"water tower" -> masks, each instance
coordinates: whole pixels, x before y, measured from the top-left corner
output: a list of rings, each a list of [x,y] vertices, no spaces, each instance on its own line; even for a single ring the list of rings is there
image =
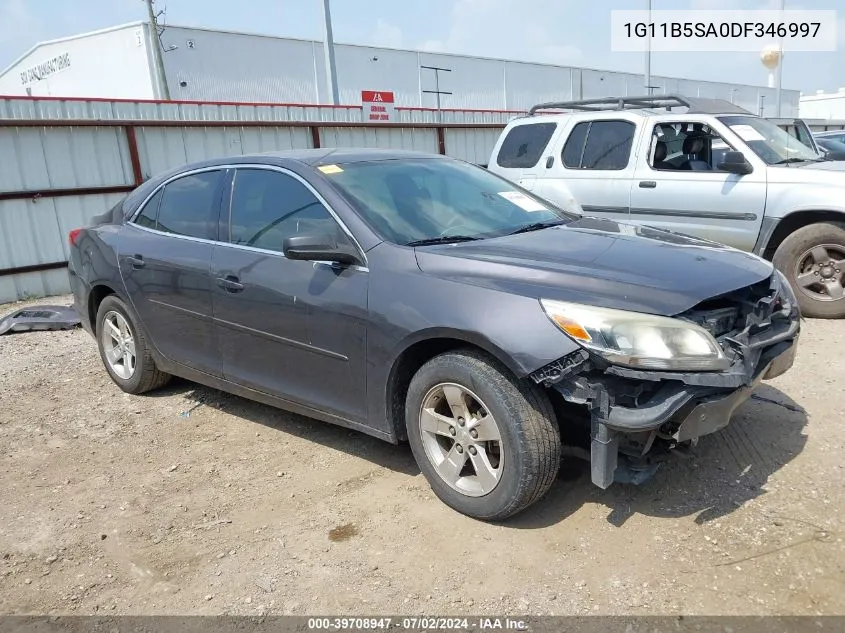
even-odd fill
[[[782,59],[782,52],[779,46],[775,45],[766,46],[761,52],[760,57],[761,62],[769,70],[768,81],[768,88],[775,88],[776,75],[776,71]]]
[[[760,58],[761,62],[769,70],[768,79],[768,88],[776,88],[775,106],[776,110],[776,116],[779,117],[781,108],[781,76],[780,72],[783,55],[782,47],[778,45],[771,45],[766,47],[761,51]]]

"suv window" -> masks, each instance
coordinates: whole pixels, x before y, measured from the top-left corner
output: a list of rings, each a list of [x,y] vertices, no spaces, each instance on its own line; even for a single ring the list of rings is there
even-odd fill
[[[172,181],[164,187],[155,228],[158,230],[174,234],[205,239],[217,239],[217,225],[216,212],[219,195],[220,171],[216,170],[185,176]]]
[[[577,123],[571,132],[562,150],[562,159],[564,166],[570,169],[601,170],[622,170],[628,166],[636,126],[628,121],[593,121]]]
[[[718,166],[723,160],[725,153],[733,149],[722,137],[706,124],[695,122],[666,122],[654,126],[648,164],[654,169],[661,171],[718,171]]]
[[[300,233],[323,233],[338,234],[339,227],[331,214],[306,186],[291,176],[271,170],[245,168],[236,170],[230,213],[230,243],[281,252],[284,238]]]
[[[497,165],[506,168],[529,168],[535,166],[556,128],[556,123],[534,123],[514,126],[508,133],[502,143],[497,158]]]

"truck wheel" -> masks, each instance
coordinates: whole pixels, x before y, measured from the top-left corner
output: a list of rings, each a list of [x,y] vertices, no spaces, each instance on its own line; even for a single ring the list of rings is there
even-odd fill
[[[96,321],[96,335],[101,359],[111,378],[123,391],[132,394],[140,394],[165,385],[172,377],[158,369],[147,345],[145,337],[137,326],[123,301],[113,295],[104,298],[98,309]]]
[[[551,405],[545,394],[535,385],[517,381],[506,369],[484,354],[471,350],[461,350],[437,356],[421,367],[411,381],[406,402],[406,422],[409,441],[417,463],[437,496],[445,503],[461,513],[483,520],[501,520],[516,514],[542,497],[554,482],[560,463],[560,435]]]
[[[780,245],[776,251],[773,260],[774,265],[786,275],[794,290],[804,316],[819,318],[845,318],[845,224],[831,222],[807,225],[790,234]]]

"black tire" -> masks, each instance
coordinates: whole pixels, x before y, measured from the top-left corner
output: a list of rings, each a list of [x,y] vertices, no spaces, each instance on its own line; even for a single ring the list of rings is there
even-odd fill
[[[103,299],[97,311],[96,324],[96,337],[101,359],[110,377],[124,392],[137,395],[163,386],[171,379],[171,375],[159,370],[155,363],[143,332],[137,325],[135,318],[124,302],[115,295],[109,295]],[[123,378],[115,373],[106,358],[102,333],[106,315],[111,312],[116,312],[123,316],[131,332],[135,345],[135,370],[129,378]]]
[[[409,442],[418,465],[437,496],[449,506],[466,515],[483,520],[503,520],[523,510],[541,498],[554,482],[560,466],[561,454],[560,434],[550,401],[538,386],[516,379],[506,368],[489,356],[474,350],[459,350],[439,355],[422,366],[411,380],[406,401],[406,423]],[[495,420],[501,436],[499,449],[503,457],[499,479],[493,490],[480,496],[463,494],[451,486],[440,476],[425,451],[420,426],[420,413],[425,398],[430,391],[443,383],[455,383],[478,395]]]
[[[800,261],[809,250],[819,245],[832,245],[845,254],[845,224],[832,222],[811,224],[803,227],[788,235],[777,249],[773,258],[773,263],[787,278],[792,286],[804,316],[818,318],[845,318],[845,297],[834,300],[824,300],[822,293],[805,291],[796,280]]]

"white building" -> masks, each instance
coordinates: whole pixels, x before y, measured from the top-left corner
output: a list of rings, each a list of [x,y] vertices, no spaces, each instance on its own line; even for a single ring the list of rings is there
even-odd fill
[[[814,119],[824,119],[845,120],[845,87],[838,89],[838,92],[828,93],[820,90],[815,94],[805,95],[801,93],[799,110],[801,118]]]
[[[38,44],[0,73],[0,95],[157,99],[162,97],[164,81],[173,100],[237,102],[328,103],[322,42],[174,26],[167,26],[162,36],[164,77],[155,70],[150,25],[139,22]],[[360,105],[362,90],[393,90],[397,106],[435,107],[435,95],[424,92],[435,88],[434,71],[420,67],[433,66],[450,70],[440,73],[440,90],[453,93],[442,97],[442,108],[524,110],[537,103],[583,98],[643,94],[643,75],[535,63],[344,44],[335,44],[340,103]],[[758,114],[761,102],[766,116],[775,116],[775,89],[762,87],[653,76],[652,83],[662,92],[725,99]],[[798,91],[783,90],[782,117],[798,115]]]

